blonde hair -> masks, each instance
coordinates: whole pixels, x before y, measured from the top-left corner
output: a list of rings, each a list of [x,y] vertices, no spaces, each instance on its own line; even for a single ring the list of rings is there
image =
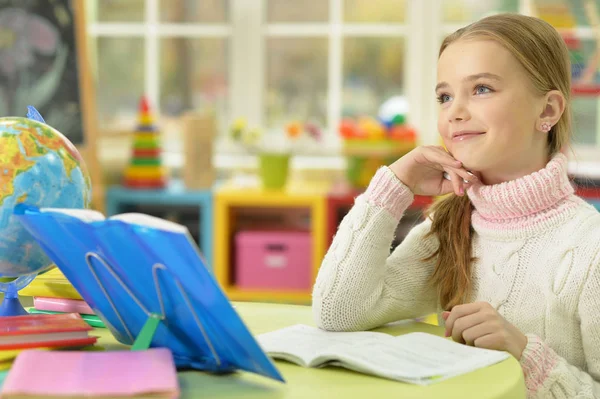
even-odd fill
[[[564,112],[557,124],[553,126],[548,135],[548,155],[550,156],[562,150],[570,142],[571,128],[570,97],[571,87],[571,71],[569,53],[565,43],[558,33],[551,25],[540,19],[517,14],[500,14],[484,18],[459,30],[445,38],[440,48],[439,57],[450,44],[463,40],[477,39],[482,40],[493,40],[507,49],[523,67],[531,81],[531,87],[541,96],[552,90],[558,90],[564,95],[566,104]],[[439,248],[429,259],[436,259],[435,269],[430,282],[437,288],[440,302],[442,307],[449,310],[454,306],[468,301],[471,294],[471,267],[473,262],[471,241],[473,232],[471,222],[472,204],[467,196],[449,195],[433,204],[427,213],[432,220],[430,235],[436,235],[439,242]]]

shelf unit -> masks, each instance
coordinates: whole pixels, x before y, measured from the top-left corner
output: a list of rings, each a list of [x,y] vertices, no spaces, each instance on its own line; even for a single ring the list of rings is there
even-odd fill
[[[169,219],[169,214],[176,217],[174,221],[186,226],[197,243],[204,256],[209,270],[213,271],[213,197],[212,190],[187,190],[181,180],[172,180],[167,188],[155,190],[143,189],[132,189],[121,186],[113,186],[106,191],[106,211],[107,217],[126,212],[141,212]],[[188,216],[191,211],[194,216],[191,220]],[[183,213],[184,217],[179,216]]]
[[[326,238],[325,237],[326,226],[325,197],[324,193],[316,192],[269,191],[256,188],[231,188],[223,187],[215,190],[214,197],[214,210],[215,214],[214,233],[214,273],[217,280],[230,300],[239,301],[263,301],[297,303],[311,303],[311,288],[304,290],[251,289],[243,289],[235,285],[234,277],[234,264],[233,249],[234,235],[239,226],[237,224],[241,214],[263,209],[269,209],[271,213],[277,211],[285,213],[291,210],[301,210],[308,213],[308,224],[305,229],[310,232],[312,249],[311,260],[311,275],[313,284],[324,255]]]

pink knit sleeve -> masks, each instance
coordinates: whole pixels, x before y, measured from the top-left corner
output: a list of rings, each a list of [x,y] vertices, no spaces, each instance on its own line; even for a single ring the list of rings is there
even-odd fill
[[[528,393],[528,397],[534,396],[556,365],[559,359],[556,353],[541,340],[538,336],[531,334],[526,334],[528,341],[525,349],[522,354],[520,362],[523,370],[526,386]]]
[[[520,360],[524,375],[528,398],[541,399],[550,398],[554,399],[571,398],[583,399],[600,398],[600,251],[597,251],[579,297],[578,315],[581,328],[581,340],[583,345],[585,361],[584,369],[576,367],[560,356],[545,342],[538,336],[531,334],[526,334],[528,342]]]
[[[528,343],[521,357],[520,363],[523,370],[528,399],[553,399],[572,398],[591,399],[600,397],[600,384],[590,375],[589,371],[584,371],[570,364],[537,336],[532,334],[526,334]]]
[[[391,213],[395,219],[400,220],[404,211],[413,203],[414,196],[411,190],[396,177],[396,175],[387,167],[385,166],[378,169],[371,181],[365,193],[366,198],[368,202],[380,208],[385,209]]]

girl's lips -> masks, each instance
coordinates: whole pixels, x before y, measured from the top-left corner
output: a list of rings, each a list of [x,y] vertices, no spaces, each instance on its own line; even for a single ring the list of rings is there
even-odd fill
[[[466,133],[461,133],[455,134],[452,138],[453,141],[462,141],[470,139],[479,136],[486,134],[483,132],[464,132]]]

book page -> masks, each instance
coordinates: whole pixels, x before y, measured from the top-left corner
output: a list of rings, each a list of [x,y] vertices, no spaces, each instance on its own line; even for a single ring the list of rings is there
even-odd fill
[[[100,212],[90,209],[81,209],[59,208],[41,208],[40,211],[42,213],[59,213],[68,215],[79,219],[85,222],[91,222],[105,220],[105,216]]]
[[[392,343],[366,339],[344,348],[334,348],[330,355],[338,358],[340,365],[358,371],[378,375],[392,379],[420,384],[427,384],[465,373],[497,363],[509,357],[508,353],[472,347],[457,343],[451,340],[425,333],[411,333],[392,338]]]
[[[287,360],[306,367],[337,366],[368,374],[405,382],[426,385],[492,365],[508,358],[508,353],[471,347],[431,334],[416,332],[395,337],[387,334],[375,332],[328,332],[317,328],[304,325],[295,325],[258,336],[257,340],[265,352],[272,357]]]
[[[186,227],[182,225],[162,218],[140,213],[125,213],[116,215],[109,218],[111,220],[119,220],[126,223],[149,227],[165,231],[188,234],[188,231]]]
[[[329,356],[334,347],[342,348],[340,352],[345,348],[349,348],[361,342],[377,340],[394,340],[391,336],[382,333],[368,332],[329,332],[313,327],[298,324],[271,332],[262,334],[257,336],[257,341],[266,353],[275,358],[283,359],[294,362],[306,367],[315,367],[322,363],[335,359]]]
[[[118,220],[126,223],[149,227],[165,231],[179,233],[189,234],[187,227],[171,221],[157,217],[141,213],[132,213],[134,212],[115,215],[109,218],[109,220]],[[68,215],[79,219],[85,222],[89,222],[102,221],[106,219],[102,213],[91,209],[48,208],[42,208],[39,212],[46,213],[59,213]]]

